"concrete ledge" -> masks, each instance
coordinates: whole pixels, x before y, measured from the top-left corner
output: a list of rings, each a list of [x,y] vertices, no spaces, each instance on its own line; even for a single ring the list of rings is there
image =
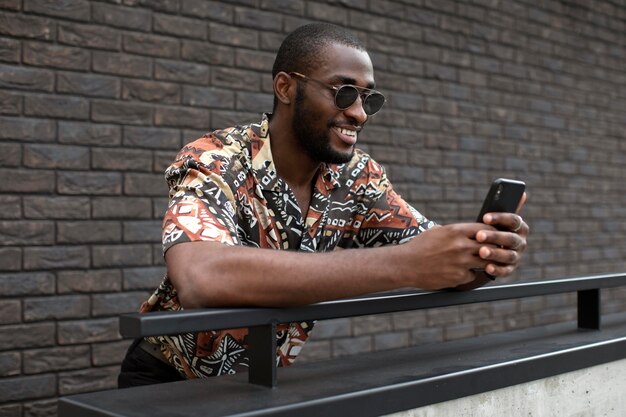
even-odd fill
[[[248,384],[246,374],[205,380],[197,380],[77,395],[60,399],[58,414],[62,417],[123,416],[127,417],[216,416],[318,416],[323,415],[360,416],[376,416],[412,409],[541,379],[626,358],[626,314],[603,317],[603,329],[595,331],[577,329],[576,323],[565,323],[436,344],[307,364],[279,370],[280,385],[273,389]]]

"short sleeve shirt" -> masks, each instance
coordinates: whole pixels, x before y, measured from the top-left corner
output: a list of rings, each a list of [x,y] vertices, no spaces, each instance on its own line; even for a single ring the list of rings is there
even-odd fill
[[[315,179],[309,210],[303,215],[289,186],[277,173],[272,157],[269,130],[269,115],[264,115],[261,122],[212,132],[182,148],[175,161],[165,172],[170,191],[170,201],[163,223],[162,239],[164,251],[181,242],[212,241],[233,245],[306,252],[324,252],[342,249],[405,243],[434,224],[407,203],[394,191],[382,167],[358,148],[349,162],[338,165],[321,163]],[[246,342],[247,328],[148,338],[153,343],[158,343],[167,359],[187,378],[211,376],[233,373],[247,367]],[[292,364],[308,337],[315,322],[279,324],[277,359],[280,367]],[[176,290],[166,276],[158,289],[142,307],[141,312],[181,309]]]

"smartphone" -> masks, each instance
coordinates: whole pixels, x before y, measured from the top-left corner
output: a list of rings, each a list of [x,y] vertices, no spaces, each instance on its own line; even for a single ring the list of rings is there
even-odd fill
[[[499,178],[493,181],[481,207],[477,220],[478,222],[482,222],[483,217],[486,213],[493,212],[508,212],[513,213],[517,210],[525,189],[525,182],[503,178]]]

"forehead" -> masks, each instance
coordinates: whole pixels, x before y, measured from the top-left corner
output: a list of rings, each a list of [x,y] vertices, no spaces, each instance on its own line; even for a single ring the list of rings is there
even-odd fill
[[[374,85],[374,72],[370,57],[366,52],[347,45],[333,43],[323,48],[320,52],[318,67],[309,75],[311,76],[326,80],[333,80],[352,79],[354,84],[361,86]]]

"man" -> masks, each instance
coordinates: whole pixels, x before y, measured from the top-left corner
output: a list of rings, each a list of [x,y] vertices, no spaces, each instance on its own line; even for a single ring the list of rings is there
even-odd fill
[[[473,271],[480,268],[495,277],[513,273],[526,246],[527,225],[517,214],[487,213],[485,222],[436,226],[395,193],[382,167],[354,146],[368,118],[381,109],[385,99],[376,91],[372,63],[363,46],[352,35],[335,25],[313,24],[296,29],[280,46],[273,69],[275,102],[273,113],[264,116],[260,123],[213,132],[185,146],[165,174],[170,188],[170,203],[163,225],[163,242],[168,274],[155,294],[142,306],[142,311],[178,310],[184,308],[251,306],[292,306],[406,287],[429,289],[477,287],[489,280]],[[245,344],[246,328],[175,336],[151,337],[132,344],[120,374],[120,387],[232,373],[247,367]],[[291,364],[307,338],[314,322],[281,324],[278,336],[278,363],[283,366]]]

